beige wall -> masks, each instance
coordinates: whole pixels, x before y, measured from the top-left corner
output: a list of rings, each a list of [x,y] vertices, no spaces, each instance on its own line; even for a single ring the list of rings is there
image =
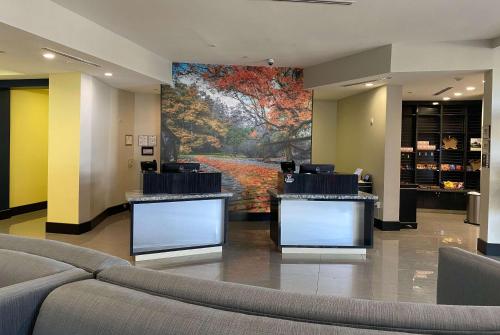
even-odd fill
[[[335,164],[337,120],[337,101],[333,101],[313,100],[313,110],[312,155],[312,163],[321,164]]]
[[[160,132],[161,124],[160,101],[160,94],[149,94],[135,93],[134,116],[134,167],[134,189],[140,188],[140,161],[148,161],[156,159],[159,165],[160,163]],[[154,149],[154,156],[141,156],[141,149],[138,145],[138,135],[157,135],[157,145]]]
[[[126,202],[124,196],[125,191],[133,187],[133,178],[134,172],[133,167],[129,167],[129,160],[134,158],[133,147],[125,146],[125,134],[133,134],[134,110],[134,94],[129,92],[116,89],[105,84],[96,78],[86,75],[82,75],[81,104],[81,112],[80,129],[81,133],[80,154],[80,222],[88,221],[94,218],[107,208]]]
[[[338,101],[336,161],[337,171],[351,173],[357,168],[363,168],[363,174],[369,173],[373,176],[374,188],[374,193],[378,195],[381,208],[376,210],[376,217],[381,220],[388,221],[399,221],[399,166],[401,115],[401,87],[388,87],[384,86],[350,97]]]

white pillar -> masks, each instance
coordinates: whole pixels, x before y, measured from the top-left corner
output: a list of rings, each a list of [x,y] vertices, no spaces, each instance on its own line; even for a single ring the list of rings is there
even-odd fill
[[[496,59],[494,69],[486,72],[485,77],[483,109],[483,129],[488,126],[491,126],[489,144],[490,150],[489,163],[489,167],[482,167],[481,172],[481,194],[480,217],[480,236],[478,242],[478,250],[487,255],[500,255],[500,48],[497,48],[495,58]],[[488,141],[483,131],[483,157],[486,150],[485,149],[488,145]]]

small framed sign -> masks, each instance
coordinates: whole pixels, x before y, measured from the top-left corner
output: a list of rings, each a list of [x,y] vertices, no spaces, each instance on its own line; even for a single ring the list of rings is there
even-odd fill
[[[154,154],[154,147],[148,146],[145,146],[141,147],[141,152],[142,156],[153,156]]]
[[[148,146],[148,136],[146,135],[139,135],[138,138],[138,144],[140,147],[147,146]]]
[[[133,144],[133,135],[125,135],[125,145],[128,146],[132,146]]]
[[[157,138],[156,135],[151,135],[149,136],[148,137],[148,146],[154,146],[152,147],[156,146],[157,142]]]

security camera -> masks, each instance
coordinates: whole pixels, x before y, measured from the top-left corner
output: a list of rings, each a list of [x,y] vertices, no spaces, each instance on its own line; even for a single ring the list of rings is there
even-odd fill
[[[267,59],[267,62],[269,66],[273,66],[275,62],[276,61],[272,58],[268,58],[270,59]]]

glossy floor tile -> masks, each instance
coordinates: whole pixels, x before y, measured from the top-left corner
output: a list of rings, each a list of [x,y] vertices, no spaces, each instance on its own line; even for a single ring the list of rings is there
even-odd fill
[[[302,293],[344,296],[379,300],[435,303],[437,272],[438,251],[441,246],[456,246],[474,252],[479,231],[478,227],[462,223],[465,215],[453,214],[418,212],[419,227],[415,230],[403,230],[399,232],[389,232],[375,231],[374,248],[368,251],[366,257],[358,256],[344,257],[323,255],[290,256],[282,257],[270,240],[266,222],[230,222],[229,241],[221,256],[209,256],[157,261],[138,264],[138,266],[153,268],[166,272],[202,278],[240,283]],[[129,260],[130,237],[129,213],[123,213],[110,217],[89,233],[77,236],[44,233],[45,212],[41,211],[0,221],[0,232],[12,234],[59,240],[103,251]]]

